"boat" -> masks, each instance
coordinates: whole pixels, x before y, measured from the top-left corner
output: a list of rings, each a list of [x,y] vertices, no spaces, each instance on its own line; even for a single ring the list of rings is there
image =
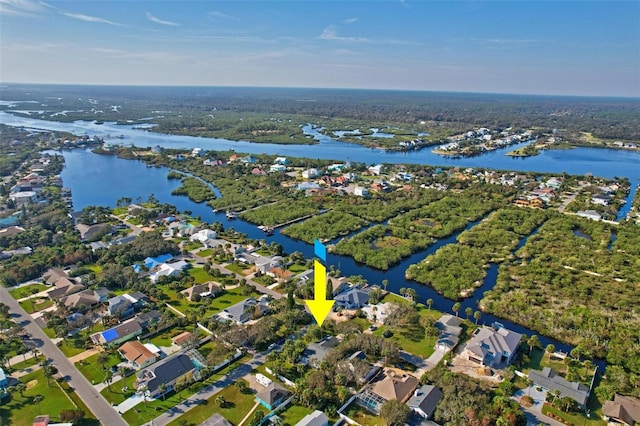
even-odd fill
[[[228,211],[227,210],[226,215],[227,219],[232,220],[237,218],[237,214],[236,212]]]

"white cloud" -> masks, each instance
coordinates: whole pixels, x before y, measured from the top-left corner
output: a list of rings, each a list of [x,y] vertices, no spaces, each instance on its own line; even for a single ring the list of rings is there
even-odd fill
[[[360,19],[356,17],[352,18],[350,18],[343,20],[343,23],[348,24],[354,23],[358,21]]]
[[[163,25],[172,26],[178,26],[181,25],[175,22],[163,20],[159,18],[156,17],[149,12],[146,13],[146,18],[152,22]]]
[[[347,37],[339,36],[337,31],[337,27],[334,25],[330,25],[326,27],[318,38],[324,40],[330,40],[350,42],[358,42],[369,43],[372,41],[366,38],[354,37]]]
[[[43,5],[38,2],[36,2],[29,0],[0,0],[0,14],[6,15],[29,16],[34,16],[40,12],[42,12],[44,9]]]
[[[224,13],[219,11],[212,11],[207,13],[207,17],[210,19],[220,18],[223,19],[235,21],[238,21],[238,18],[235,17]]]
[[[125,26],[125,25],[108,20],[103,18],[87,15],[77,13],[65,12],[59,12],[63,15],[75,19],[87,22],[96,23],[102,23],[117,26]]]

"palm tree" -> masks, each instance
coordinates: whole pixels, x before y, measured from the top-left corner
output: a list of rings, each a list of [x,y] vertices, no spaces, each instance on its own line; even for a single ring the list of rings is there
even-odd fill
[[[163,383],[159,385],[159,389],[162,395],[163,401],[164,401],[166,396],[167,386],[165,383]]]
[[[101,364],[103,369],[105,369],[105,365],[106,363],[109,359],[110,358],[109,353],[103,350],[104,351],[99,352],[97,356],[97,361]]]
[[[546,352],[550,354],[553,354],[555,351],[555,346],[552,344],[548,344],[545,349]]]
[[[461,307],[461,303],[460,302],[456,302],[452,307],[452,310],[455,314],[457,318],[458,316],[458,311],[459,311]]]
[[[383,279],[382,282],[383,289],[386,291],[387,289],[388,283],[389,285],[389,280],[387,279]]]
[[[106,383],[108,388],[111,392],[111,390],[110,386],[113,379],[113,372],[109,369],[108,371],[107,369],[106,375],[104,381],[105,385]]]
[[[38,408],[38,415],[40,415],[41,414],[40,407],[39,403],[43,400],[43,396],[41,395],[35,395],[33,398],[33,402],[37,404]]]
[[[531,386],[533,383],[533,381],[527,377],[524,377],[523,380],[528,389],[528,395],[530,398],[531,390]]]
[[[473,309],[470,307],[466,307],[468,308],[465,308],[465,313],[467,321],[472,314],[473,312]]]
[[[121,377],[122,386],[120,387],[124,388],[124,383],[126,375],[126,374],[128,370],[125,366],[120,366],[118,369],[118,373]]]
[[[14,390],[18,392],[21,396],[22,397],[24,397],[24,392],[26,389],[26,384],[20,382],[14,386]]]
[[[475,320],[475,324],[477,325],[479,320],[481,317],[481,312],[479,311],[475,311],[473,315],[473,316]]]
[[[428,308],[430,311],[433,304],[434,300],[430,298],[431,299],[427,299],[426,303],[428,307]]]
[[[403,287],[399,289],[399,293],[404,297],[406,294],[407,289]]]
[[[51,365],[47,364],[43,366],[43,373],[47,380],[48,385],[50,384],[50,380],[54,373],[54,369]]]
[[[218,395],[215,399],[216,404],[220,407],[222,408],[225,405],[226,401],[223,395]]]
[[[415,302],[417,298],[417,291],[413,288],[408,288],[407,290],[406,288],[405,294],[407,298],[411,299],[411,301],[415,303]]]
[[[529,351],[529,355],[531,355],[532,349],[535,347],[540,347],[540,345],[541,345],[537,335],[533,334],[527,341],[527,343],[530,349]]]

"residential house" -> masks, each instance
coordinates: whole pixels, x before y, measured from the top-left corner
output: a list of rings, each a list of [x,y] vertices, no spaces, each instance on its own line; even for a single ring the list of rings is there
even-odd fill
[[[295,276],[294,279],[298,284],[303,284],[309,281],[309,280],[313,279],[314,274],[314,270],[312,269],[308,269]]]
[[[368,171],[372,174],[377,176],[381,174],[384,168],[385,167],[381,164],[376,164],[378,165],[368,167]]]
[[[173,255],[168,253],[166,254],[160,255],[156,257],[147,257],[144,261],[144,265],[147,270],[151,270],[156,267],[172,259]],[[142,269],[141,269],[140,265],[135,264],[133,268],[136,273],[140,273]]]
[[[277,157],[274,161],[274,163],[279,165],[283,165],[285,166],[289,164],[289,160],[285,157]]]
[[[307,169],[302,172],[302,177],[306,179],[313,179],[318,177],[319,176],[319,172],[318,169],[314,168],[309,168],[311,169]]]
[[[590,393],[589,387],[579,382],[569,382],[563,377],[559,375],[552,369],[548,367],[544,367],[542,371],[538,370],[530,370],[527,377],[536,385],[550,392],[557,390],[560,392],[560,396],[566,396],[575,400],[578,404],[580,408],[584,408]]]
[[[431,385],[424,385],[415,390],[411,398],[407,401],[407,405],[415,412],[425,419],[431,419],[438,403],[443,399],[443,393],[437,388]]]
[[[296,187],[297,190],[301,190],[305,191],[316,190],[320,188],[319,184],[315,182],[300,182]]]
[[[4,237],[8,237],[19,234],[20,233],[24,231],[25,231],[25,229],[19,226],[11,226],[1,229],[0,230],[0,238]]]
[[[34,419],[32,423],[32,426],[49,426],[50,422],[50,416],[48,415],[39,415],[34,418]]]
[[[47,270],[43,276],[44,279],[48,285],[53,285],[58,279],[63,278],[67,278],[68,276],[66,272],[59,268],[52,268],[48,270]]]
[[[264,170],[259,167],[256,167],[251,170],[251,174],[254,176],[264,176],[267,174]]]
[[[344,277],[345,276],[337,277],[330,276],[327,278],[331,281],[332,289],[332,295],[336,296],[337,295],[345,291],[349,286],[349,282],[348,278]]]
[[[258,402],[269,410],[273,410],[289,396],[290,392],[276,382],[273,382],[263,390],[257,393],[256,397],[256,401]]]
[[[151,397],[157,397],[172,390],[176,382],[182,377],[193,374],[195,380],[199,380],[196,368],[190,357],[183,353],[175,354],[145,368],[137,373],[135,385],[136,389],[143,391],[148,391]]]
[[[70,309],[82,311],[87,309],[99,303],[99,299],[94,293],[94,291],[90,289],[87,289],[71,295],[63,299],[64,305]]]
[[[188,331],[186,331],[177,335],[172,338],[172,344],[175,345],[179,346],[183,348],[192,345],[192,344],[194,340],[194,334]]]
[[[230,307],[223,310],[223,311],[216,315],[217,318],[228,321],[234,322],[237,324],[242,324],[254,318],[258,318],[268,312],[268,302],[263,297],[259,300],[252,298],[248,298]]]
[[[588,219],[599,221],[602,217],[599,212],[598,212],[594,210],[587,210],[583,211],[580,211],[576,212],[576,215],[581,217],[590,218]]]
[[[295,426],[328,426],[329,419],[323,411],[316,410],[302,418]]]
[[[368,304],[362,307],[361,310],[366,316],[368,320],[379,323],[384,323],[389,314],[393,308],[393,304],[388,302],[380,303],[376,305]]]
[[[214,239],[217,237],[217,233],[215,231],[208,229],[202,229],[189,237],[189,241],[193,242],[197,241],[203,243],[210,239]]]
[[[314,342],[309,344],[302,353],[299,360],[302,364],[311,366],[315,368],[319,368],[320,364],[332,349],[336,347],[340,342],[340,340],[334,336],[329,336],[318,342]]]
[[[280,282],[286,282],[292,278],[294,274],[290,271],[286,269],[284,269],[280,267],[274,267],[267,271],[266,274],[272,277],[277,279]]]
[[[606,401],[603,406],[603,418],[610,424],[618,424],[628,426],[633,426],[636,424],[640,424],[640,399],[628,396],[624,396],[616,394],[613,401]]]
[[[369,196],[369,192],[367,188],[359,186],[355,186],[353,192],[354,195],[358,196],[365,197]]]
[[[286,166],[281,164],[274,164],[270,166],[269,172],[286,172]]]
[[[468,343],[463,353],[466,358],[481,365],[496,368],[506,368],[510,363],[514,356],[523,335],[509,330],[498,325],[497,329],[489,327],[483,327],[479,329]]]
[[[85,289],[84,285],[77,283],[74,279],[73,281],[63,277],[57,280],[54,284],[55,288],[47,293],[48,297],[52,300],[56,301],[76,293]]]
[[[8,379],[2,367],[0,367],[0,389],[6,389],[8,386]]]
[[[35,202],[37,198],[37,193],[34,191],[22,191],[18,192],[12,193],[9,196],[10,199],[14,201],[16,207],[19,208],[25,205]]]
[[[592,196],[591,199],[591,203],[599,205],[606,206],[610,203],[611,199],[609,195],[602,193],[601,194],[597,194]]]
[[[124,297],[132,303],[135,309],[139,309],[142,308],[150,303],[150,298],[145,294],[139,291],[133,291],[135,292],[123,294],[123,298]]]
[[[161,277],[166,276],[175,276],[179,274],[190,266],[185,260],[181,260],[176,262],[170,263],[164,263],[156,267],[149,275],[149,279],[154,283]]]
[[[141,334],[142,334],[142,327],[136,319],[132,319],[122,323],[117,326],[107,330],[93,334],[91,338],[94,343],[100,345],[117,345],[133,338]]]
[[[79,223],[75,225],[80,234],[81,240],[90,240],[97,237],[102,234],[110,232],[111,228],[111,224],[103,223],[88,225]]]
[[[334,298],[336,305],[344,309],[358,309],[364,306],[368,303],[369,299],[369,293],[365,291],[355,288],[338,295]]]
[[[133,340],[123,344],[123,345],[118,348],[118,351],[122,357],[126,359],[130,365],[131,365],[136,369],[141,369],[157,361],[157,356],[138,340]]]
[[[199,426],[233,426],[232,424],[219,413],[215,413],[210,417],[200,424]]]
[[[248,164],[253,164],[257,163],[258,159],[250,155],[249,155],[242,157],[240,160],[241,163]]]
[[[283,259],[281,256],[267,256],[257,255],[255,262],[256,270],[266,274],[270,269],[277,267],[282,265]]]
[[[123,295],[119,295],[112,298],[107,301],[109,307],[107,307],[109,315],[119,318],[125,318],[130,316],[134,314],[135,310],[133,305],[130,300]]]
[[[147,312],[142,313],[136,316],[138,322],[142,328],[148,328],[153,325],[158,323],[162,318],[162,314],[156,310],[152,310]]]
[[[439,329],[440,332],[438,341],[436,343],[436,349],[447,352],[453,349],[459,342],[459,337],[462,332],[461,322],[460,318],[445,313],[435,324],[435,327]]]
[[[214,297],[223,290],[221,289],[219,284],[212,281],[210,281],[203,284],[197,284],[187,289],[181,291],[181,294],[190,301],[192,301],[194,296],[205,297]]]
[[[411,375],[404,372],[397,372],[392,369],[387,369],[384,373],[384,378],[376,381],[373,385],[366,388],[356,396],[356,403],[375,414],[379,415],[381,407],[389,400],[396,400],[403,402],[408,400],[419,383],[418,379]]]

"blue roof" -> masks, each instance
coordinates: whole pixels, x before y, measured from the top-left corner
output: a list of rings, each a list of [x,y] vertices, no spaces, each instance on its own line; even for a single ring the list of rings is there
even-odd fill
[[[118,334],[116,330],[114,329],[110,329],[101,333],[102,337],[104,338],[105,342],[109,342],[118,338]]]
[[[158,264],[163,263],[173,258],[172,254],[167,253],[167,254],[160,255],[156,257],[147,257],[144,261],[145,266],[149,269],[151,269]],[[136,264],[132,266],[136,273],[140,273],[140,265]]]

